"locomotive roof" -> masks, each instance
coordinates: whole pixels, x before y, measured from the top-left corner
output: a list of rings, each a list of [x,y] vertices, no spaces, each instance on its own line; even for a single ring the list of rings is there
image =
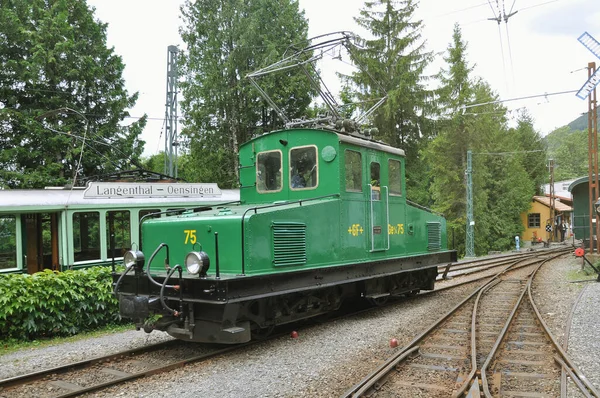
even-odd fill
[[[298,128],[279,130],[273,131],[254,138],[244,144],[245,145],[257,140],[259,140],[265,137],[281,133],[297,131],[298,133],[301,131],[308,131],[321,132],[325,134],[334,134],[338,136],[339,141],[350,144],[389,153],[401,156],[405,156],[405,151],[401,149],[393,147],[384,143],[384,142],[373,140],[363,136],[346,133],[326,127],[320,128]]]
[[[197,204],[219,203],[239,201],[239,190],[221,190],[221,196],[199,197],[171,197],[133,198],[129,197],[117,198],[84,198],[84,189],[18,189],[16,190],[0,190],[0,212],[13,212],[16,208],[32,210],[37,209],[58,210],[76,207],[117,207],[124,208],[131,207],[170,206],[182,206],[191,207]]]

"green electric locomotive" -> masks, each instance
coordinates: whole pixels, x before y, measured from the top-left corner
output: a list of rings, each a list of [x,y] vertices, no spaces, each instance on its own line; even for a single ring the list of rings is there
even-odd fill
[[[139,328],[163,330],[179,339],[200,342],[237,343],[249,341],[253,335],[267,332],[275,326],[322,314],[339,308],[343,300],[352,297],[362,297],[379,304],[391,296],[410,294],[433,289],[438,265],[456,261],[456,252],[447,249],[446,223],[443,217],[408,201],[406,197],[404,151],[364,137],[330,129],[293,128],[262,135],[244,144],[239,151],[241,188],[239,204],[213,205],[190,210],[179,215],[148,219],[142,222],[140,250],[127,252],[124,259],[127,271],[114,277],[115,291],[119,299],[121,316],[133,319]]]

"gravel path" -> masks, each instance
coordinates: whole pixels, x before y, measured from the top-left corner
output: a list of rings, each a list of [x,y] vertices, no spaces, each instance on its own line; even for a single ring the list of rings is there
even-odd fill
[[[395,351],[389,347],[389,340],[393,337],[397,338],[401,346],[409,341],[424,328],[434,322],[438,317],[458,303],[475,285],[469,284],[456,289],[404,300],[392,306],[379,309],[348,319],[339,320],[299,330],[299,339],[285,337],[263,343],[198,364],[189,365],[183,368],[98,392],[89,396],[100,397],[126,396],[131,397],[161,397],[168,394],[183,397],[211,396],[218,397],[338,397]],[[580,261],[566,256],[543,267],[534,286],[534,297],[543,315],[557,338],[564,338],[564,326],[572,306],[584,286],[589,285],[578,305],[570,334],[569,351],[573,356],[584,355],[578,362],[582,370],[596,386],[600,386],[600,330],[597,326],[600,321],[600,283],[567,283],[567,273],[580,269]],[[143,332],[132,331],[43,348],[25,350],[0,356],[0,378],[10,377],[16,374],[70,362],[155,342],[169,337],[155,331],[147,337]]]

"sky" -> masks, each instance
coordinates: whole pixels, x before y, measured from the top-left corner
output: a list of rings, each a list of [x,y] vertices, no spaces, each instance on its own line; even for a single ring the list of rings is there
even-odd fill
[[[415,17],[423,21],[423,36],[427,50],[439,54],[426,72],[435,75],[444,64],[442,57],[451,41],[454,24],[458,22],[467,45],[467,60],[474,69],[473,74],[486,80],[502,100],[534,96],[540,97],[504,102],[513,117],[523,107],[533,116],[535,128],[543,135],[569,123],[587,110],[587,102],[576,97],[575,93],[555,94],[578,89],[587,81],[587,62],[600,61],[576,39],[586,31],[600,42],[600,4],[595,0],[420,0]],[[150,117],[141,139],[146,141],[144,156],[150,156],[164,150],[165,140],[163,124],[165,112],[167,48],[170,44],[185,47],[179,35],[181,0],[87,0],[96,10],[96,17],[107,24],[107,42],[125,62],[124,78],[129,92],[140,92],[136,107],[130,110],[131,122],[146,113]],[[342,30],[362,33],[354,20],[365,2],[358,0],[298,0],[309,22],[309,37]],[[319,65],[328,88],[335,92],[338,85],[335,76],[336,71],[344,71],[344,64],[325,62]],[[488,19],[509,13],[518,11],[500,24]],[[476,113],[477,107],[472,107],[466,113]]]

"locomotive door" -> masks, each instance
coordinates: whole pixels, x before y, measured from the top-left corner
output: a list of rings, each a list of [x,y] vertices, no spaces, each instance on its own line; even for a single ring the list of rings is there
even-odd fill
[[[371,245],[370,250],[372,252],[388,250],[390,246],[388,229],[389,219],[389,194],[387,185],[381,184],[381,166],[376,157],[372,156],[369,160],[369,172],[370,180],[368,193],[369,197],[367,210],[369,219],[370,241]]]

